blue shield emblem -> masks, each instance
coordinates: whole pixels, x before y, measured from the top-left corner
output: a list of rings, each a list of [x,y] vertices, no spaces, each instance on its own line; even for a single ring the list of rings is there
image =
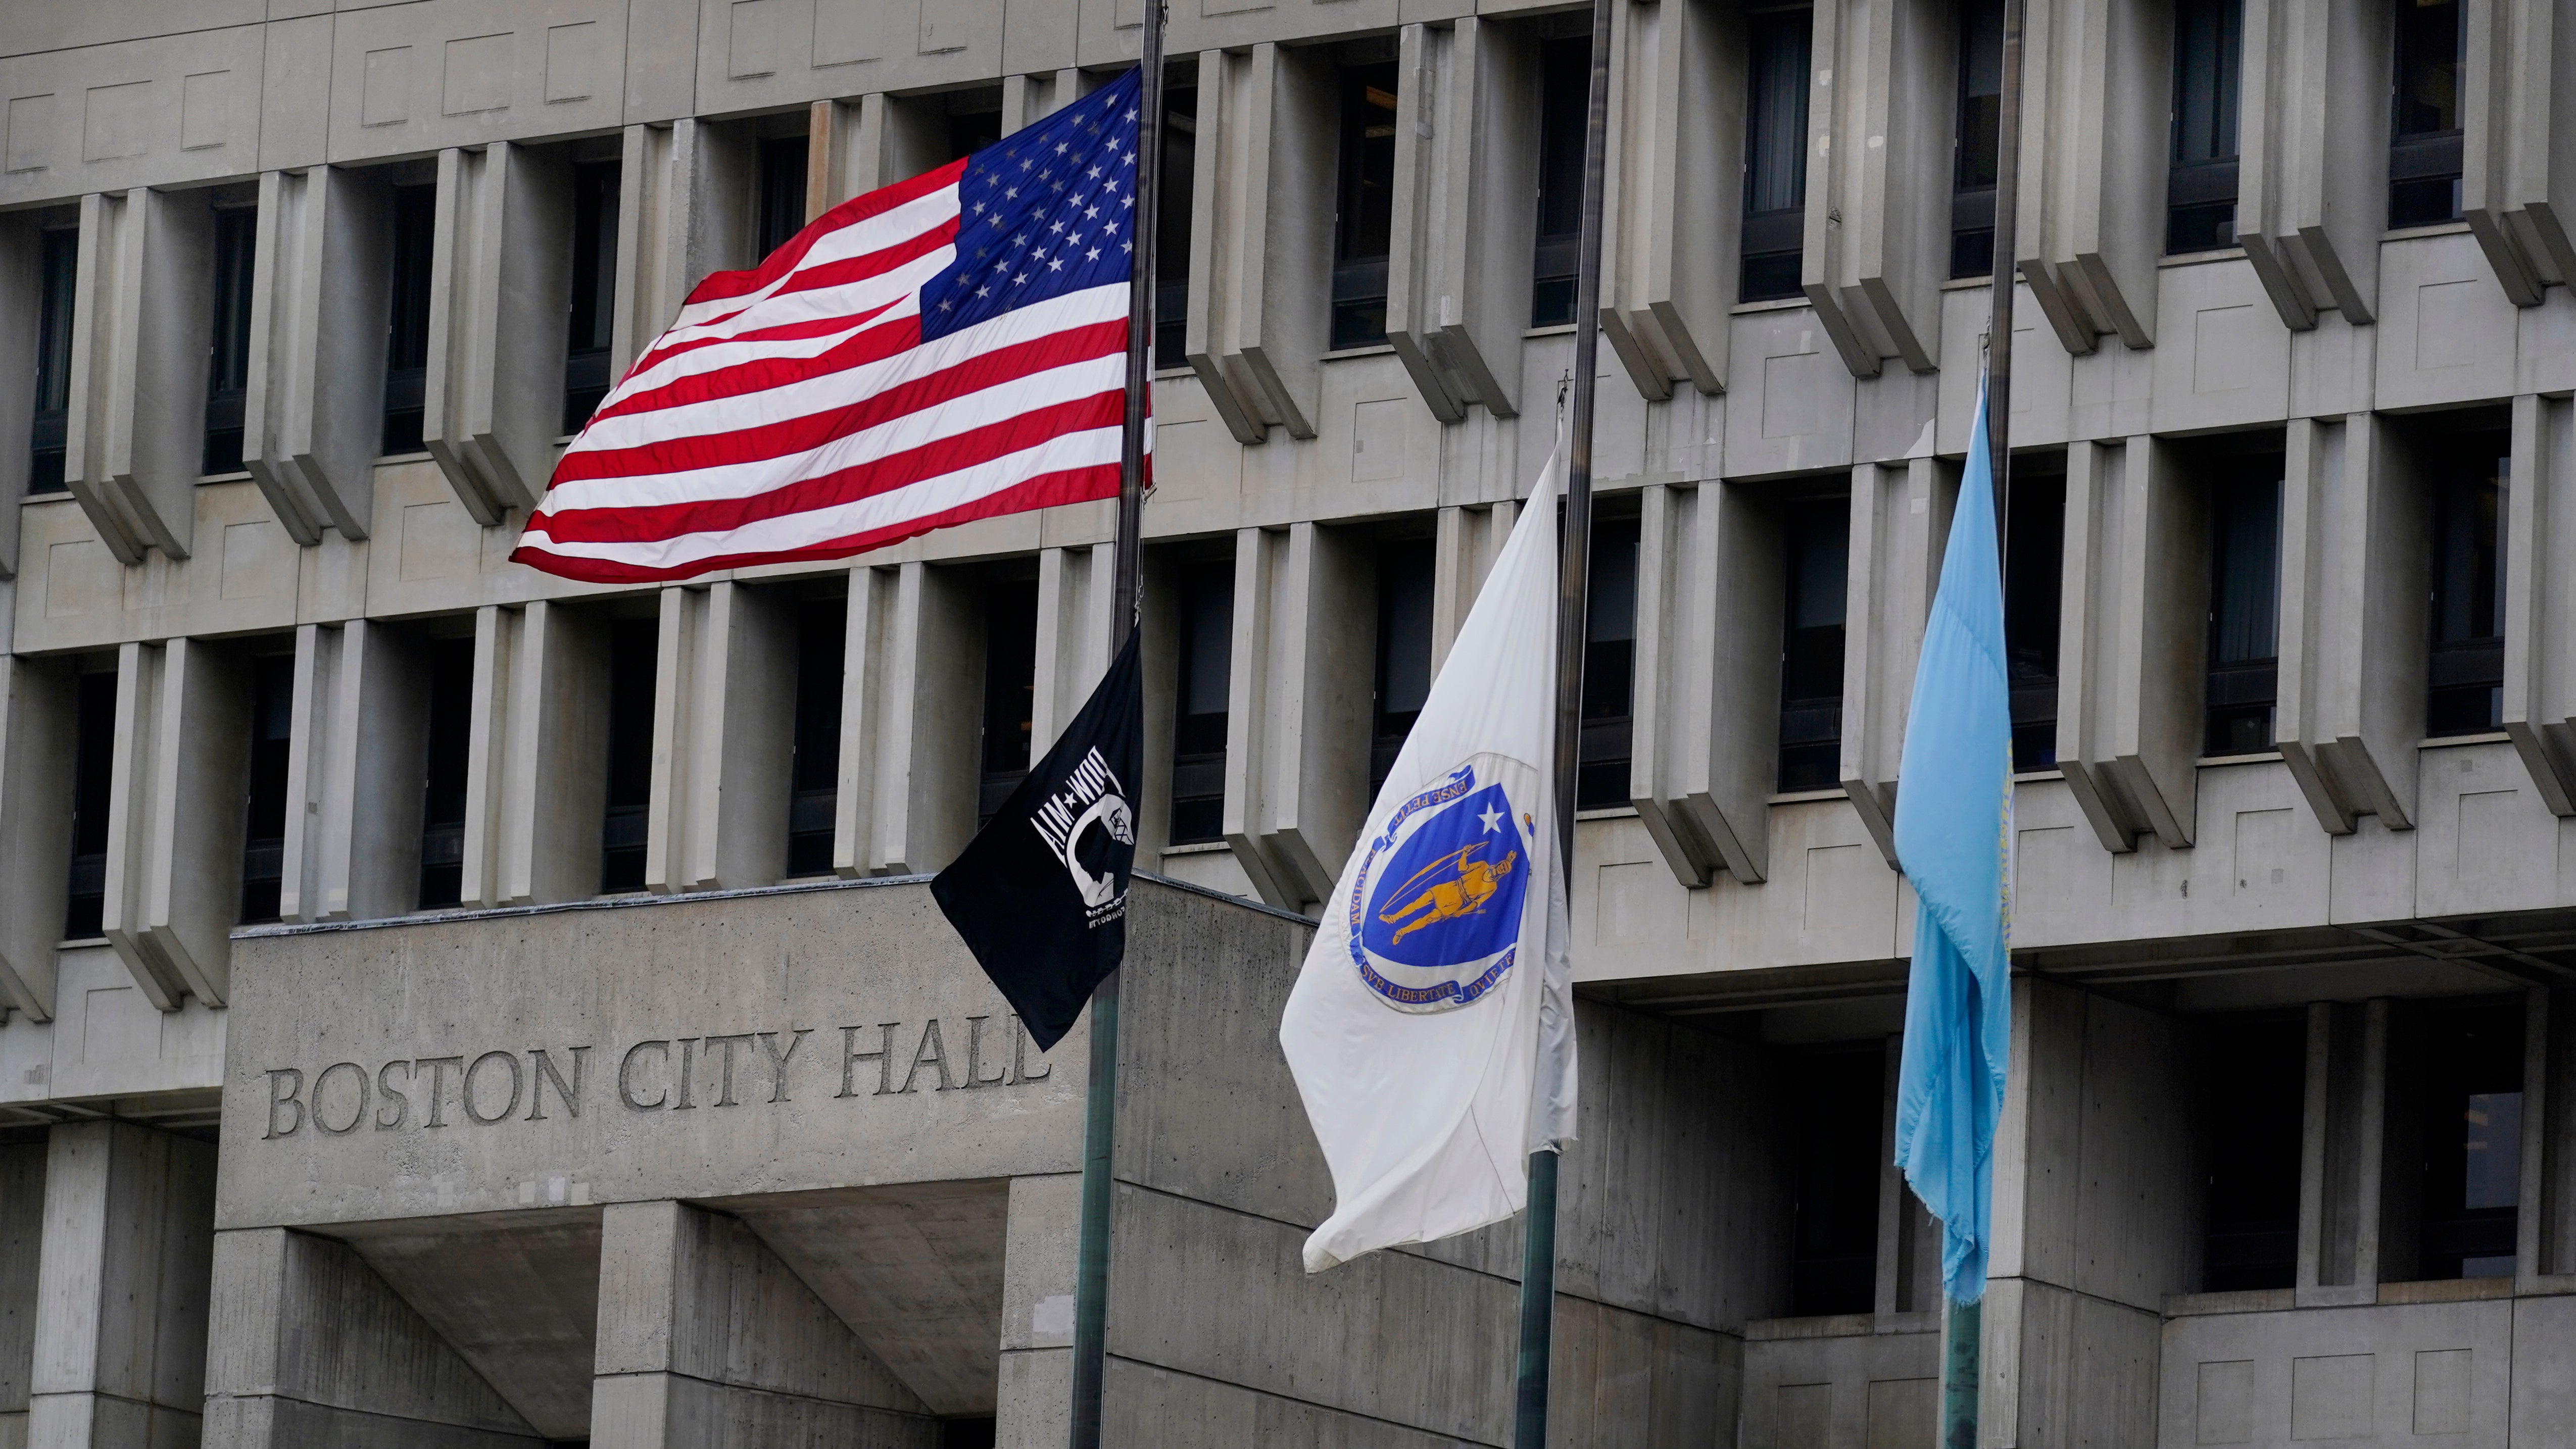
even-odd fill
[[[1471,1004],[1497,986],[1512,966],[1521,929],[1523,904],[1532,872],[1531,822],[1520,817],[1501,782],[1480,783],[1473,765],[1408,799],[1389,818],[1385,830],[1369,841],[1348,902],[1349,950],[1362,981],[1388,1005],[1410,1012],[1444,1011]]]

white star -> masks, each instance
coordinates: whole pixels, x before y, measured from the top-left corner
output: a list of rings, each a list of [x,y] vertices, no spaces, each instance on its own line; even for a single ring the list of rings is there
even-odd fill
[[[1086,256],[1086,260],[1095,261],[1099,258],[1100,252],[1098,248],[1088,249]]]
[[[1060,270],[1064,263],[1060,257],[1049,261],[1048,264],[1050,270]]]
[[[1024,284],[1027,280],[1027,273],[1022,273],[1014,278],[1014,284]]]
[[[1490,806],[1477,817],[1482,821],[1485,832],[1491,833],[1497,831],[1503,814],[1500,810]]]
[[[1092,206],[1087,208],[1084,214],[1086,219],[1096,218],[1100,209],[1096,206]]]

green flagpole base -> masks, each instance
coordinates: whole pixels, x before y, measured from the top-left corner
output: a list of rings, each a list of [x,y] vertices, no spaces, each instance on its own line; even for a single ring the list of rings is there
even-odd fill
[[[1975,1449],[1978,1442],[1981,1304],[1950,1301],[1946,1302],[1940,1411],[1941,1434],[1940,1449]]]

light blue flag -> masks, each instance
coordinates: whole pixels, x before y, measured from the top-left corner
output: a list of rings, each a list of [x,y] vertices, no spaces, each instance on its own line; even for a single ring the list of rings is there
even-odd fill
[[[1919,1199],[1944,1225],[1943,1276],[1952,1302],[1975,1303],[1984,1290],[1990,1229],[1992,1148],[2005,1091],[2010,1019],[2009,955],[2011,816],[2011,738],[2001,582],[1984,387],[1981,381],[1965,472],[1918,663],[1900,768],[1895,837],[1899,858],[1919,899],[1900,1074],[1894,1157]]]

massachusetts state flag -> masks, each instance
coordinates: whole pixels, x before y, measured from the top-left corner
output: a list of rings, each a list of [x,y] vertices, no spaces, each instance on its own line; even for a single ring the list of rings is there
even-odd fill
[[[1558,857],[1553,786],[1559,460],[1553,457],[1480,592],[1372,808],[1322,917],[1281,1022],[1280,1040],[1335,1186],[1335,1211],[1307,1240],[1302,1258],[1311,1273],[1393,1244],[1434,1240],[1507,1218],[1526,1204],[1527,1154],[1573,1138],[1576,1085],[1564,868]]]
[[[1132,70],[1099,91],[967,158],[844,203],[815,220],[753,270],[711,274],[694,289],[674,324],[640,355],[562,458],[512,558],[550,573],[595,582],[665,581],[761,564],[846,557],[969,520],[1118,494],[1138,145],[1139,73]]]

